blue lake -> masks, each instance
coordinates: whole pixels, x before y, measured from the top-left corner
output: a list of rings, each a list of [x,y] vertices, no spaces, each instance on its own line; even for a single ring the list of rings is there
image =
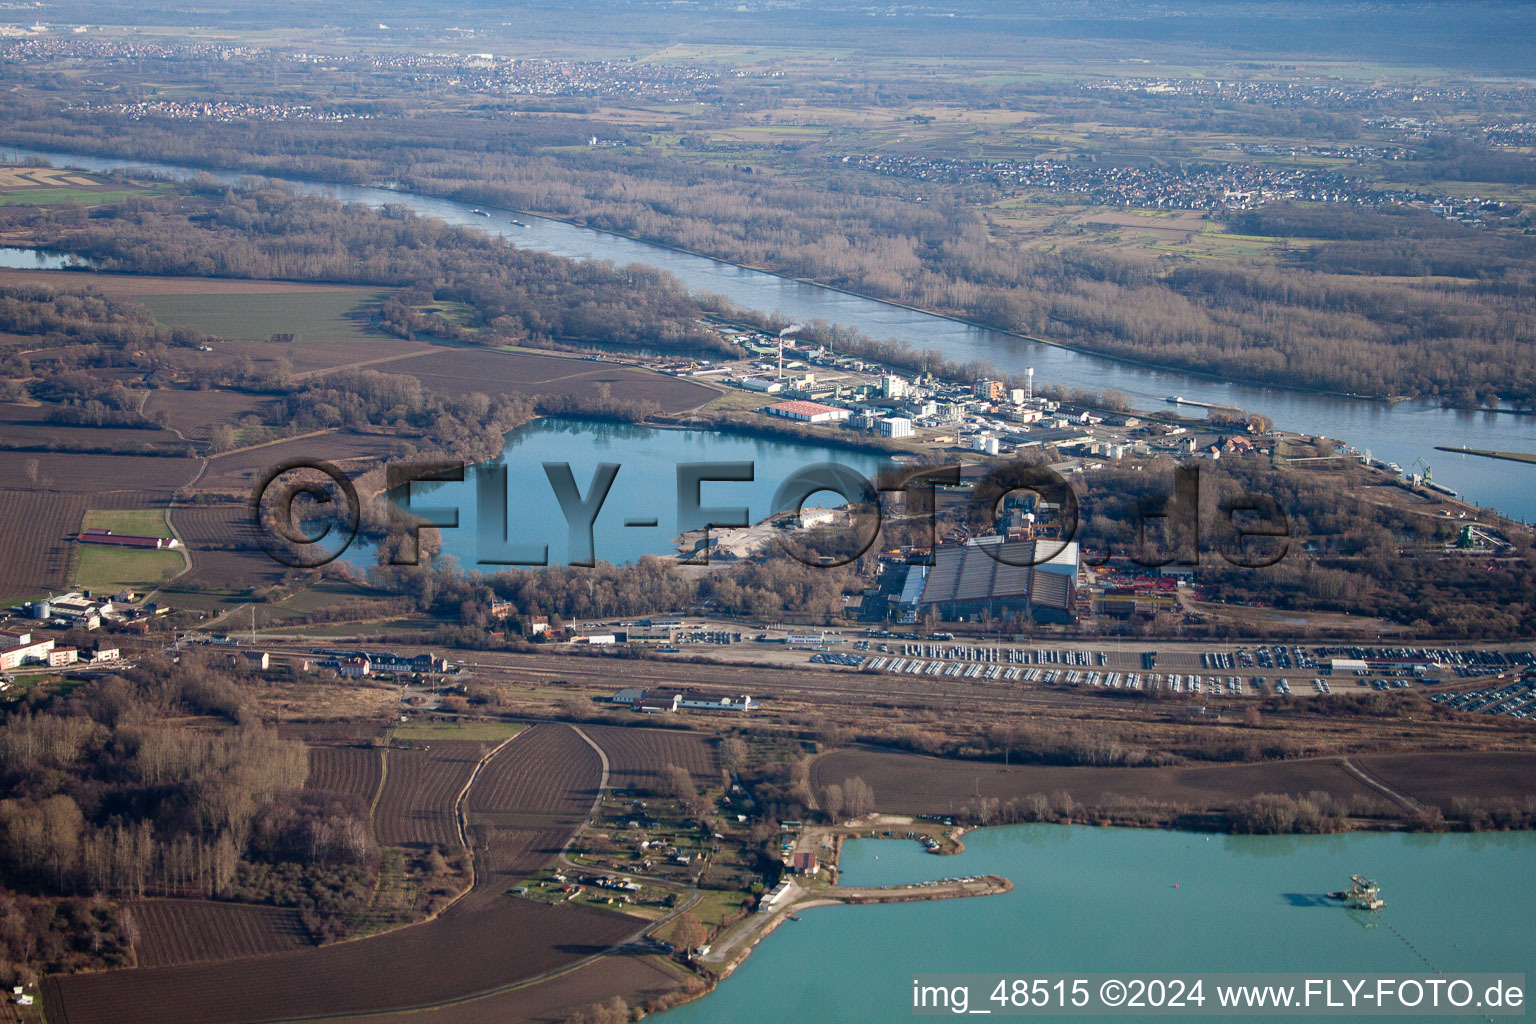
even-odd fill
[[[503,455],[485,467],[507,467],[507,540],[513,544],[546,546],[549,565],[567,564],[572,560],[566,521],[543,463],[568,464],[580,495],[589,496],[595,469],[603,462],[620,466],[593,526],[593,552],[598,560],[628,564],[647,554],[673,555],[678,534],[678,465],[700,463],[751,462],[753,480],[705,481],[698,490],[701,507],[746,508],[753,523],[769,516],[775,492],[797,470],[823,463],[837,463],[871,478],[890,462],[882,455],[814,445],[771,441],[715,431],[653,428],[561,417],[536,420],[508,434]],[[463,568],[500,571],[502,564],[476,565],[490,552],[480,542],[476,473],[481,467],[471,467],[464,482],[412,484],[412,507],[457,508],[459,527],[440,530],[443,552],[457,559]],[[377,551],[368,544],[355,544],[343,557],[360,567],[374,564]],[[841,505],[841,496],[819,491],[806,505]],[[626,526],[626,521],[653,519],[655,526]],[[501,533],[494,524],[489,530],[499,542]]]

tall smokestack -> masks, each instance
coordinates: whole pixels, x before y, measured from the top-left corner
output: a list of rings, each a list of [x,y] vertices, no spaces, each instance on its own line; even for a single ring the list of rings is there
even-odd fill
[[[1029,367],[1026,372],[1027,381],[1026,396],[1026,402],[1032,401],[1033,393],[1033,380],[1035,372],[1034,367]]]

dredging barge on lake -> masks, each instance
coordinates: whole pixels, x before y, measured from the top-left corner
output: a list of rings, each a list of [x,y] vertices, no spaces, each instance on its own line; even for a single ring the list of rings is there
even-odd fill
[[[1380,896],[1380,886],[1363,876],[1353,875],[1351,879],[1351,887],[1347,890],[1335,891],[1328,894],[1331,899],[1340,900],[1350,909],[1377,911],[1385,907],[1386,903]]]

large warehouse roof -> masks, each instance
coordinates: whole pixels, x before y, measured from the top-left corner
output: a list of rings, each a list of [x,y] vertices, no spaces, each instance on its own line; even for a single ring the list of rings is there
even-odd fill
[[[934,553],[934,564],[923,579],[920,597],[909,596],[910,588],[902,596],[902,601],[944,605],[1030,599],[1035,604],[1064,609],[1070,604],[1071,585],[1076,573],[1077,547],[1069,543],[1063,551],[1059,541],[1005,541],[996,537],[986,537],[958,546],[937,548]],[[1029,564],[1037,559],[1046,559],[1037,570]]]
[[[841,413],[846,414],[846,410],[816,402],[800,400],[790,400],[770,406],[769,410],[785,414],[790,414],[810,417],[832,415]]]
[[[934,551],[934,564],[927,576],[921,599],[922,603],[948,603],[1026,597],[1031,573],[1026,563],[1033,559],[1033,542],[1022,541],[990,545],[988,550],[977,544],[971,543],[956,547],[942,547]]]

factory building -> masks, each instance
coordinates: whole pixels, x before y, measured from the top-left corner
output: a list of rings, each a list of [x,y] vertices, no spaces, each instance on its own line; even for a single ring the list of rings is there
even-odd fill
[[[1027,611],[1039,622],[1071,622],[1075,601],[1078,560],[1078,545],[1054,540],[1007,541],[995,536],[972,539],[967,544],[937,548],[932,567],[912,566],[898,602],[898,616],[913,622],[931,610],[941,619],[951,621],[968,620],[986,612],[995,617]]]

